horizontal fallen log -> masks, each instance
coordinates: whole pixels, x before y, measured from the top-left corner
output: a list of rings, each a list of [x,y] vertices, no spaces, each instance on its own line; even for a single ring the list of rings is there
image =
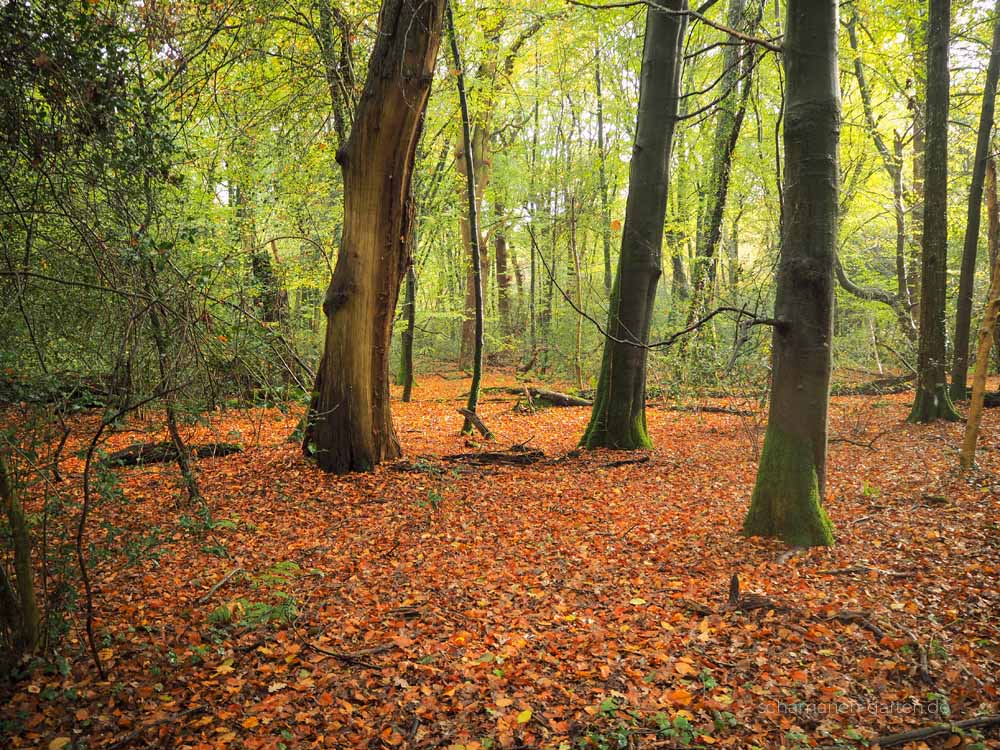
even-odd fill
[[[507,386],[486,388],[483,392],[502,392],[512,395],[523,396],[527,395],[531,399],[544,402],[550,406],[565,407],[575,407],[592,406],[592,400],[578,396],[532,386],[511,387]]]
[[[443,461],[468,463],[478,465],[529,465],[544,459],[546,454],[540,450],[520,451],[488,451],[447,455],[441,457]]]
[[[901,393],[911,390],[916,379],[916,374],[907,374],[899,376],[879,379],[865,383],[854,385],[835,385],[831,390],[832,395],[837,396],[882,395]]]
[[[174,443],[167,441],[153,443],[141,443],[135,444],[109,454],[104,461],[105,466],[118,467],[131,467],[155,463],[164,463],[176,460],[178,456]],[[188,447],[191,456],[197,459],[227,456],[233,454],[242,452],[242,446],[228,443],[208,443],[210,444],[194,445]]]
[[[667,411],[695,413],[712,413],[742,416],[753,416],[754,411],[725,406],[702,405],[700,406],[672,405],[663,407]]]

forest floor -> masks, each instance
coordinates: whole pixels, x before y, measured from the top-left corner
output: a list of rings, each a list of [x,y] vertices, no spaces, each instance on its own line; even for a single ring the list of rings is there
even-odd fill
[[[467,446],[457,412],[469,381],[423,376],[412,403],[393,406],[405,458],[367,474],[335,478],[317,471],[288,439],[300,414],[272,409],[221,413],[186,431],[191,441],[239,440],[246,452],[197,463],[205,508],[183,507],[174,465],[116,470],[120,489],[97,504],[89,523],[97,635],[108,680],[101,681],[83,647],[82,615],[74,614],[62,671],[38,669],[4,695],[0,745],[12,748],[495,748],[854,747],[888,733],[1000,712],[1000,409],[987,410],[976,473],[957,472],[961,424],[906,425],[911,395],[834,398],[827,509],[836,527],[837,546],[792,554],[776,542],[738,536],[754,477],[763,417],[649,408],[649,429],[657,448],[642,454],[575,451],[589,408],[548,408],[534,414],[513,412],[516,396],[487,392],[479,411],[498,436],[493,446]],[[514,445],[543,450],[544,459],[525,466],[483,466],[441,457]],[[109,450],[149,437],[137,424],[109,440]],[[83,462],[66,452],[67,484],[77,484]],[[929,746],[976,746],[947,734]],[[732,575],[738,574],[741,599],[729,605]],[[78,419],[80,440],[97,416]],[[486,385],[513,384],[512,378],[495,376]]]

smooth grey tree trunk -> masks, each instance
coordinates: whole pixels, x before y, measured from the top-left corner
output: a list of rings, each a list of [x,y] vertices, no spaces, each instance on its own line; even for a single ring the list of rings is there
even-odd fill
[[[834,267],[838,223],[840,104],[838,76],[838,0],[788,0],[784,52],[786,103],[784,131],[785,161],[781,249],[778,269],[772,349],[772,382],[767,429],[751,503],[743,528],[744,535],[777,537],[794,546],[830,545],[833,541],[832,528],[823,508],[833,325]]]
[[[686,14],[687,0],[653,0],[647,10],[635,142],[632,155],[622,243],[611,300],[600,374],[590,422],[581,441],[581,446],[633,449],[651,446],[646,426],[645,395],[647,348],[661,264],[671,149],[678,112]],[[657,12],[655,5],[673,12]]]

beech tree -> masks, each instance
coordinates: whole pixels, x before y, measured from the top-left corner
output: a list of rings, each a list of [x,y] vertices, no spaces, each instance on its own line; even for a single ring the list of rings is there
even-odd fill
[[[344,226],[340,253],[322,306],[327,322],[324,350],[308,411],[303,448],[324,470],[337,473],[369,469],[381,461],[399,456],[400,448],[392,421],[389,397],[389,354],[394,312],[401,282],[410,262],[410,241],[413,218],[412,177],[416,151],[441,35],[444,0],[382,0],[376,41],[370,58],[366,82],[347,142],[337,151],[344,182]]]
[[[669,167],[674,130],[677,122],[687,4],[686,0],[653,0],[647,10],[635,141],[631,163],[621,250],[612,295],[599,379],[590,421],[581,442],[581,446],[633,449],[651,446],[646,426],[645,405],[647,344],[649,336],[658,281],[661,274],[661,255],[667,199]]]
[[[772,340],[772,382],[767,429],[750,506],[743,528],[744,535],[777,537],[796,547],[833,544],[832,527],[823,508],[833,327],[834,262],[838,225],[840,102],[838,75],[838,0],[789,0],[786,13],[786,33],[783,48],[786,83],[786,109],[784,129],[785,162],[781,248],[777,277],[774,330]]]
[[[951,5],[950,0],[930,0],[927,36],[927,69],[924,168],[924,207],[921,252],[921,286],[917,393],[908,421],[922,423],[943,419],[954,421],[960,419],[948,392],[946,374],[945,333],[947,243],[948,229],[947,225],[949,74],[949,44]]]

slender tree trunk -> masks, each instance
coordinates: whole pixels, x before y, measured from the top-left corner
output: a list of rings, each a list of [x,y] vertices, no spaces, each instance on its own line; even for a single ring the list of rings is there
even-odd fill
[[[983,411],[990,350],[997,330],[1000,313],[1000,262],[994,264],[991,285],[980,328],[971,398],[968,417],[960,454],[960,464],[963,469],[971,469],[974,463],[976,447]]]
[[[570,208],[569,225],[569,247],[573,265],[575,288],[576,305],[579,309],[583,309],[583,286],[580,253],[577,241],[576,195],[569,197]],[[574,344],[574,368],[577,390],[583,390],[582,351],[582,335],[583,317],[577,313],[576,318]]]
[[[981,212],[986,166],[991,141],[997,85],[1000,78],[1000,0],[996,2],[994,13],[994,30],[981,111],[976,149],[970,188],[965,238],[962,258],[956,316],[952,374],[950,393],[953,400],[964,400],[966,396],[969,346],[977,253],[980,234]]]
[[[909,107],[912,113],[912,182],[911,237],[907,276],[912,320],[921,321],[920,309],[921,261],[923,238],[925,195],[924,185],[926,128],[925,123],[926,91],[926,21],[923,15],[919,15],[914,21],[907,21],[907,35],[913,52],[914,70],[914,92],[909,102]],[[921,4],[916,7],[919,14],[924,12]]]
[[[777,537],[794,546],[832,545],[832,528],[823,508],[831,354],[833,337],[834,265],[838,217],[840,103],[838,77],[838,0],[788,0],[784,49],[786,100],[784,132],[785,155],[783,224],[775,306],[776,325],[772,341],[772,381],[768,425],[750,506],[743,528],[744,535]]]
[[[3,579],[0,583],[0,604],[4,604],[5,617],[15,629],[16,649],[20,654],[33,652],[38,644],[41,636],[40,616],[35,593],[33,566],[31,560],[31,542],[27,519],[7,467],[4,456],[0,452],[0,499],[9,527],[13,547],[14,585],[8,581],[5,572],[0,571]],[[9,610],[10,605],[16,603],[16,609]]]
[[[651,446],[646,424],[645,397],[647,348],[658,282],[661,272],[661,257],[673,133],[677,122],[686,17],[687,0],[654,0],[647,10],[635,141],[630,169],[629,188],[620,256],[610,302],[608,335],[605,339],[601,369],[590,422],[581,441],[581,446],[632,449]],[[657,6],[674,12],[657,12]]]
[[[415,323],[416,275],[414,267],[411,263],[407,270],[404,297],[404,314],[406,325],[401,337],[401,348],[400,381],[403,388],[402,402],[411,402],[414,383],[413,345],[415,334]]]
[[[896,312],[898,321],[903,334],[911,341],[917,340],[917,332],[911,314],[912,305],[910,300],[907,279],[905,218],[902,152],[902,139],[895,133],[892,153],[879,132],[866,75],[859,51],[857,34],[858,14],[855,8],[847,25],[849,41],[854,55],[853,65],[861,96],[866,124],[892,186],[893,196],[893,211],[896,227],[896,266],[897,288],[895,299],[890,298],[890,303]]]
[[[496,270],[497,304],[497,310],[500,320],[501,331],[505,336],[510,335],[513,329],[512,322],[511,299],[511,277],[506,232],[503,222],[504,208],[502,204],[497,203],[496,208],[497,223],[494,235],[494,251]]]
[[[605,293],[610,297],[612,285],[611,219],[609,206],[606,164],[607,157],[605,140],[602,84],[600,40],[595,53],[595,80],[597,112],[597,129],[599,160],[599,188],[601,204],[603,259],[604,263],[604,279]]]
[[[927,423],[940,418],[953,421],[959,419],[948,392],[946,376],[945,329],[947,244],[947,211],[949,80],[949,45],[951,0],[930,0],[928,32],[925,173],[921,277],[920,334],[918,353],[918,381],[915,401],[909,417],[910,422]]]
[[[476,161],[474,157],[469,110],[464,75],[455,26],[451,0],[445,0],[448,32],[454,64],[457,71],[456,79],[461,112],[464,150],[464,159],[467,193],[468,223],[471,246],[471,265],[473,274],[474,312],[473,372],[466,409],[472,414],[476,414],[483,368],[484,312],[483,281],[480,240],[477,188],[475,169]],[[462,430],[462,434],[472,434],[473,420],[466,415]]]
[[[335,128],[338,138],[338,147],[342,146],[346,139],[347,115],[350,109],[349,97],[354,85],[350,62],[351,33],[342,14],[329,0],[317,0],[319,23],[316,29],[316,38],[331,99]],[[338,33],[340,37],[340,50],[336,49]]]
[[[990,156],[987,163],[986,186],[986,197],[988,224],[988,249],[990,261],[990,279],[991,287],[999,275],[997,268],[1000,261],[1000,201],[998,201],[996,163],[994,157]],[[996,369],[1000,372],[1000,325],[994,330],[994,352]]]
[[[163,399],[164,405],[166,426],[177,456],[177,464],[188,495],[189,502],[196,503],[202,500],[192,457],[180,433],[176,413],[176,403],[173,391],[173,375],[167,361],[168,353],[167,341],[161,317],[158,303],[154,303],[150,308],[149,313],[150,326],[154,342],[161,385],[165,392]],[[150,297],[157,298],[157,291],[154,279],[156,271],[151,262],[148,271],[150,280],[146,285],[146,292]]]
[[[489,260],[482,234],[474,237],[467,213],[460,217],[461,234],[465,251],[465,299],[459,358],[459,367],[465,369],[472,368],[476,345],[476,276],[480,276],[480,283],[485,289],[489,273]],[[476,208],[477,214],[481,214],[483,196],[490,177],[489,133],[484,123],[480,122],[471,127],[471,135],[460,137],[456,153],[456,169],[462,175],[475,174],[474,190],[477,202]],[[477,267],[473,262],[473,239],[478,248],[479,262]],[[461,191],[463,201],[467,189]],[[471,170],[466,162],[471,158]]]
[[[721,103],[716,125],[711,168],[706,188],[702,226],[698,236],[695,265],[692,271],[691,298],[686,325],[690,326],[701,313],[706,299],[706,291],[712,287],[717,252],[722,239],[722,224],[727,202],[733,158],[746,111],[754,62],[754,51],[750,44],[730,44],[723,49],[721,85],[723,92],[729,92],[727,98]],[[726,22],[733,28],[745,27],[744,18],[747,0],[729,0]]]
[[[310,406],[303,446],[323,470],[338,473],[371,469],[376,463],[400,456],[400,446],[392,422],[389,393],[389,354],[394,313],[400,285],[408,265],[413,216],[412,172],[440,39],[444,0],[383,0],[379,16],[379,30],[369,63],[367,78],[348,140],[338,153],[344,180],[344,226],[342,247],[322,306],[327,319],[325,345]]]

